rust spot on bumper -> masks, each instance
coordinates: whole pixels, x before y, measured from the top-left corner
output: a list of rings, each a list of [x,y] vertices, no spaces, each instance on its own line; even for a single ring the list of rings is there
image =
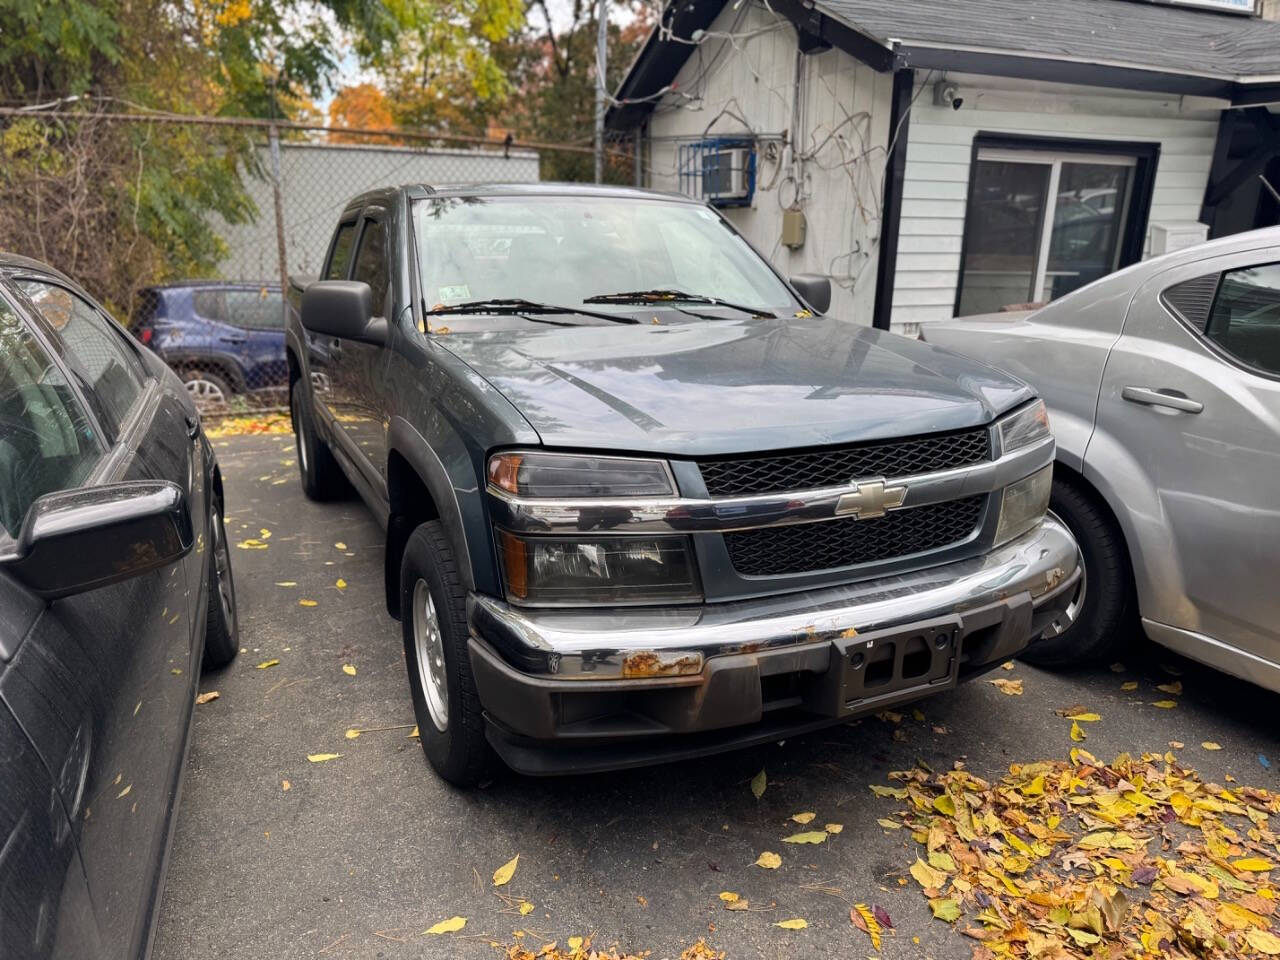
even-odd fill
[[[681,653],[666,656],[650,651],[641,651],[629,655],[622,661],[622,676],[628,678],[678,676],[696,674],[702,670],[702,658],[700,654]]]

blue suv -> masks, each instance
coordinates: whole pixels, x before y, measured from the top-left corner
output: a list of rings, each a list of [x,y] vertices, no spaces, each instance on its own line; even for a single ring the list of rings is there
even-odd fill
[[[187,281],[145,288],[131,327],[133,333],[180,375],[192,397],[203,405],[226,404],[233,395],[283,388],[288,382],[281,292],[278,284],[213,281]]]

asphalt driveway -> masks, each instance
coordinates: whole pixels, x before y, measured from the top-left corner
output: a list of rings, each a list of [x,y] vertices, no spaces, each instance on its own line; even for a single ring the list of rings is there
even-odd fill
[[[496,944],[560,942],[576,935],[672,959],[701,936],[731,958],[866,956],[877,953],[848,917],[852,902],[879,905],[896,926],[878,954],[885,957],[969,957],[974,943],[932,916],[917,887],[900,884],[918,851],[908,832],[879,826],[893,807],[867,789],[892,771],[921,764],[943,771],[962,760],[978,776],[999,777],[1012,763],[1064,758],[1073,744],[1059,709],[1079,704],[1102,718],[1088,727],[1088,747],[1097,757],[1171,749],[1205,778],[1277,789],[1279,698],[1146,646],[1125,657],[1123,672],[1105,667],[1056,676],[1021,664],[992,676],[1023,682],[1019,697],[982,680],[920,705],[921,717],[875,719],[763,748],[638,772],[548,780],[502,776],[482,789],[461,793],[435,778],[414,739],[399,627],[384,611],[381,530],[359,502],[313,505],[299,491],[291,436],[255,436],[217,442],[226,484],[228,536],[246,547],[232,551],[244,649],[230,669],[204,677],[201,689],[220,696],[198,707],[156,944],[157,960],[322,957],[493,957]],[[799,828],[787,819],[800,810],[844,827],[819,846],[788,847],[779,841]],[[454,915],[468,918],[459,934],[426,935],[427,928]],[[495,889],[490,875],[519,853],[512,882]],[[752,865],[763,850],[781,852],[782,868],[768,871]],[[737,891],[752,909],[729,912],[718,894]],[[758,800],[749,783],[763,768],[769,783]],[[774,923],[804,917],[807,929],[786,931]],[[1157,692],[1178,674],[1183,693]],[[331,753],[338,758],[311,763],[307,756]]]

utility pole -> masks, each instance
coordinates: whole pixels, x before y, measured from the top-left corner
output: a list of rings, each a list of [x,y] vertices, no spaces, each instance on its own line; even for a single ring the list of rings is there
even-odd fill
[[[597,0],[597,24],[598,28],[596,60],[594,167],[594,181],[601,184],[603,177],[605,100],[605,85],[607,81],[607,55],[608,21],[607,0]]]

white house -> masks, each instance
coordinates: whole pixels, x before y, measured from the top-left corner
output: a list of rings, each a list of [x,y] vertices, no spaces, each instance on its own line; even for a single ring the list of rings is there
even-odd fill
[[[1259,19],[1251,0],[678,0],[669,4],[618,91],[608,117],[610,129],[639,136],[643,184],[709,198],[785,273],[822,273],[834,282],[833,310],[881,327],[912,331],[921,323],[1051,299],[1129,263],[1180,244],[1279,221],[1280,119],[1269,105],[1280,104],[1280,23]]]

